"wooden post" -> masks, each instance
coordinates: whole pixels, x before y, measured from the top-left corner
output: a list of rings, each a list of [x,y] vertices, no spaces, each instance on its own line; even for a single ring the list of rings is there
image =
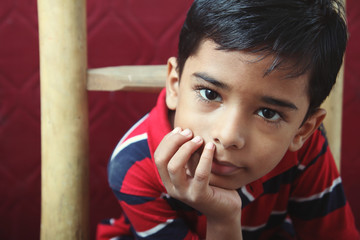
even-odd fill
[[[323,103],[322,107],[326,109],[327,115],[324,121],[324,124],[328,139],[330,148],[334,157],[335,161],[339,171],[340,171],[341,153],[342,119],[343,90],[344,74],[344,66],[341,67],[336,83],[331,93],[324,103]]]
[[[326,109],[327,115],[324,121],[324,125],[327,132],[328,142],[329,140],[329,146],[332,152],[337,166],[340,172],[341,160],[342,134],[342,120],[343,98],[344,74],[344,62],[338,74],[336,83],[331,93],[324,103],[322,107]],[[341,0],[342,4],[346,7],[346,0]]]
[[[38,0],[40,55],[41,101],[41,131],[42,181],[41,188],[42,192],[41,209],[41,240],[74,239],[89,239],[89,220],[88,209],[89,205],[88,188],[88,106],[86,84],[87,59],[86,20],[86,0]]]

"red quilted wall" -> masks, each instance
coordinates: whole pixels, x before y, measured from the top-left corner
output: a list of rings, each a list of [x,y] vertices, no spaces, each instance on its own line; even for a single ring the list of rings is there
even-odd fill
[[[0,7],[0,239],[39,239],[40,225],[40,169],[41,165],[40,148],[40,111],[38,35],[36,0],[1,0]],[[176,54],[177,37],[191,0],[154,0],[150,1],[130,0],[112,0],[104,1],[88,0],[88,63],[90,68],[123,65],[154,64],[165,64],[168,57]],[[156,99],[156,94],[140,94],[125,92],[89,92],[90,150],[90,213],[91,235],[93,239],[97,222],[104,218],[116,216],[119,212],[115,199],[107,186],[106,165],[112,150],[121,136],[136,120],[151,108]],[[360,227],[360,182],[358,177],[360,170],[360,151],[358,138],[360,131],[358,124],[360,120],[360,64],[358,43],[360,38],[360,6],[356,0],[347,0],[350,34],[349,51],[346,57],[344,107],[343,151],[342,172],[345,189]]]
[[[343,109],[343,121],[342,144],[342,155],[341,170],[345,191],[356,218],[358,230],[360,227],[360,147],[360,142],[359,138],[360,134],[360,44],[360,2],[357,0],[346,0],[348,24],[350,35],[348,46],[345,59],[345,79],[344,86]]]

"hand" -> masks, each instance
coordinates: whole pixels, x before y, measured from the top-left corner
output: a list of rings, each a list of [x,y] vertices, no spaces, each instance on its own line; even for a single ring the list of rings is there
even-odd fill
[[[180,200],[201,212],[207,217],[208,225],[208,230],[214,230],[218,234],[224,231],[233,235],[233,233],[237,236],[241,235],[241,200],[238,194],[235,190],[224,189],[209,185],[212,161],[215,151],[215,145],[210,142],[206,144],[201,155],[197,167],[191,177],[187,172],[187,164],[192,155],[204,144],[204,140],[198,136],[194,137],[191,131],[187,129],[183,131],[179,128],[175,128],[172,132],[165,136],[159,145],[154,155],[155,160],[160,176],[169,195]],[[209,223],[212,227],[210,229]],[[236,239],[242,239],[237,237]]]

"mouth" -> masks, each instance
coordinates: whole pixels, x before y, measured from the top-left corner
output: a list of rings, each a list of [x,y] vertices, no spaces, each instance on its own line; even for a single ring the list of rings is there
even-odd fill
[[[211,173],[218,176],[230,176],[237,173],[239,171],[244,170],[247,168],[237,166],[229,162],[221,160],[217,160],[214,156],[211,168]],[[203,147],[202,147],[196,151],[195,152],[191,157],[187,164],[187,175],[192,176],[194,176],[196,168],[198,164],[201,154],[203,150]]]
[[[212,167],[211,172],[216,175],[225,176],[229,176],[242,169],[244,168],[240,167],[239,167],[227,162],[218,161],[218,160],[214,158],[212,165]]]

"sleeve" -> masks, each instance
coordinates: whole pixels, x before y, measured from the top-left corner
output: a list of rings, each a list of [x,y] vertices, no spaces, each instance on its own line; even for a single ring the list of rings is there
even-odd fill
[[[353,216],[350,208],[345,196],[340,176],[329,148],[324,133],[319,130],[309,140],[304,147],[305,151],[302,152],[300,157],[301,161],[299,168],[299,175],[294,184],[289,203],[289,213],[293,222],[297,236],[301,239],[360,239],[359,233],[356,229]]]
[[[191,226],[191,220],[196,221],[196,216],[190,214],[194,211],[185,211],[181,209],[175,209],[168,203],[168,197],[162,184],[157,180],[156,169],[151,158],[146,141],[142,141],[132,146],[130,145],[125,148],[114,157],[110,162],[108,167],[109,183],[122,209],[123,214],[129,225],[132,235],[137,239],[200,239]]]

